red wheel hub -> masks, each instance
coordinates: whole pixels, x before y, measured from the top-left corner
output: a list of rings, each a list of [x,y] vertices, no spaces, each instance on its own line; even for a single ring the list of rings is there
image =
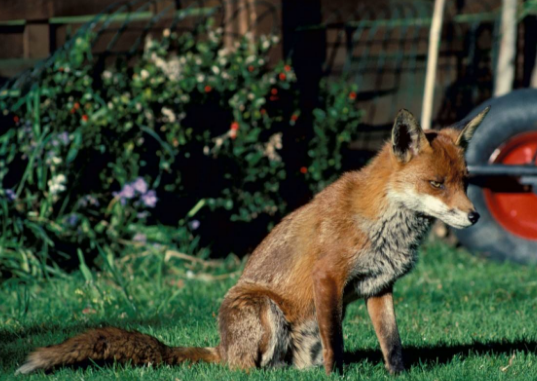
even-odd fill
[[[531,191],[518,193],[504,192],[492,189],[484,189],[485,198],[488,208],[495,219],[502,227],[513,234],[526,239],[537,240],[537,195]],[[531,164],[534,159],[537,148],[537,131],[517,135],[509,140],[497,149],[490,157],[489,163],[512,165],[518,165]],[[537,165],[537,159],[533,164]]]

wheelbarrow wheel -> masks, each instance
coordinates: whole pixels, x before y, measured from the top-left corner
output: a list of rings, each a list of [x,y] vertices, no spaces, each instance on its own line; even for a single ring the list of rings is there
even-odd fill
[[[537,194],[531,191],[510,192],[492,187],[483,187],[471,184],[468,189],[468,194],[481,216],[477,224],[467,229],[457,231],[456,234],[461,243],[472,251],[479,252],[486,256],[499,260],[507,260],[523,263],[537,263]],[[519,165],[532,163],[536,166],[537,136],[537,90],[532,89],[516,90],[502,97],[495,98],[476,108],[467,118],[473,117],[487,105],[492,105],[491,110],[473,137],[466,153],[468,165],[501,164]]]

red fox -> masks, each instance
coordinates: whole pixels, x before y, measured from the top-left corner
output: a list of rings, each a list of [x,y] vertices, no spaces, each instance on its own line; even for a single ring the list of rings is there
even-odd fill
[[[392,293],[394,282],[412,269],[416,261],[417,248],[435,217],[456,228],[465,228],[476,223],[480,217],[466,194],[467,170],[463,153],[469,140],[490,109],[486,108],[461,130],[453,128],[424,132],[412,114],[403,109],[396,116],[390,140],[368,165],[359,171],[349,172],[317,195],[312,201],[289,215],[278,224],[253,252],[237,284],[228,291],[220,308],[218,320],[221,342],[214,348],[168,347],[153,337],[116,328],[93,329],[57,345],[36,349],[16,372],[23,373],[91,360],[138,364],[172,364],[201,361],[226,364],[233,369],[245,369],[291,365],[300,368],[323,365],[327,374],[341,369],[343,360],[343,344],[342,321],[348,304],[360,298],[364,299],[381,347],[387,370],[394,374],[404,370],[401,343],[396,323]]]

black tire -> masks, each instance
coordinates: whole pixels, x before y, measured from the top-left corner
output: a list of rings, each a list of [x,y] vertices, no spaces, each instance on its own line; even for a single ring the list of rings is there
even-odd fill
[[[474,134],[466,153],[467,164],[486,164],[494,150],[517,134],[537,130],[537,89],[525,89],[515,91],[503,96],[489,100],[473,110],[465,120],[468,120],[473,117],[488,105],[492,106],[490,111],[481,125]],[[483,189],[475,185],[470,185],[468,189],[468,195],[474,204],[481,217],[477,224],[464,230],[457,230],[456,234],[461,243],[472,251],[476,251],[497,260],[508,260],[520,263],[537,263],[537,240],[524,239],[511,233],[498,224],[488,209],[485,200]],[[537,219],[537,209],[535,213]]]

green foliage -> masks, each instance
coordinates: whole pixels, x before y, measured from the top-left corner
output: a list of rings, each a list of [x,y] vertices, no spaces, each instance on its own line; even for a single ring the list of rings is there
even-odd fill
[[[325,80],[321,84],[321,91],[324,95],[324,108],[317,108],[313,110],[314,122],[314,137],[310,140],[308,154],[310,158],[310,164],[308,168],[307,175],[313,190],[316,192],[321,190],[336,179],[342,168],[342,149],[356,138],[359,123],[363,112],[355,107],[357,87],[354,83],[350,85],[344,82],[329,82]]]
[[[341,166],[341,150],[357,130],[360,114],[351,100],[356,89],[345,84],[322,85],[323,108],[313,110],[315,137],[310,141],[309,157],[300,171],[288,167],[282,158],[299,143],[282,144],[286,135],[308,110],[297,110],[296,75],[289,61],[270,66],[267,62],[268,51],[278,42],[278,36],[262,36],[255,41],[248,34],[231,45],[225,43],[222,31],[209,21],[193,31],[180,34],[166,30],[160,40],[147,40],[143,54],[134,64],[121,58],[108,68],[103,57],[92,57],[90,35],[77,37],[71,49],[60,55],[22,97],[0,99],[4,120],[0,134],[0,204],[3,235],[0,239],[0,272],[22,276],[57,272],[56,263],[63,268],[77,266],[81,251],[90,266],[94,258],[106,258],[137,245],[174,247],[189,255],[209,256],[209,246],[221,237],[213,235],[221,230],[215,216],[227,221],[225,225],[258,223],[263,233],[288,211],[282,188],[289,180],[305,182],[313,193],[332,181]]]

